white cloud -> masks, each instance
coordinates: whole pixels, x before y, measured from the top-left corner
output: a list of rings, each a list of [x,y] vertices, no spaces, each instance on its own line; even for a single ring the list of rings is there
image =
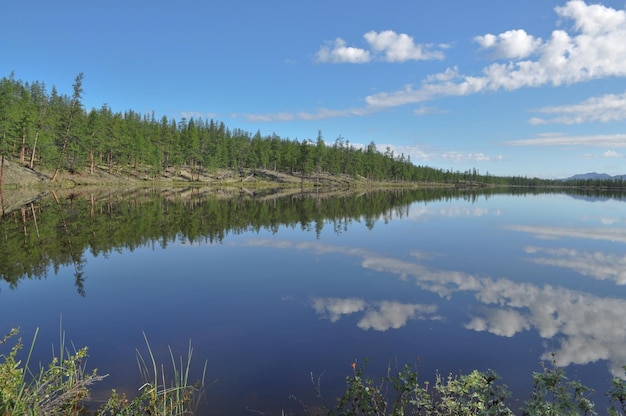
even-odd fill
[[[433,152],[429,151],[430,150],[422,147],[423,146],[412,145],[408,146],[404,145],[384,144],[378,144],[377,147],[379,149],[386,149],[387,147],[394,152],[394,155],[398,156],[404,154],[406,158],[410,156],[412,162],[419,160],[429,160],[434,157]]]
[[[447,69],[441,73],[432,75],[427,78],[420,89],[414,89],[412,85],[407,85],[401,90],[389,93],[385,92],[368,96],[364,99],[369,107],[379,109],[427,101],[440,96],[458,96],[467,95],[480,92],[486,89],[489,83],[489,79],[482,77],[473,77],[461,75],[457,67]]]
[[[583,158],[588,159],[611,159],[622,158],[625,156],[621,153],[619,153],[613,150],[608,150],[606,151],[598,154],[588,153],[582,154]]]
[[[587,34],[594,35],[610,33],[618,29],[622,29],[626,23],[626,14],[622,11],[616,11],[599,4],[587,5],[583,0],[573,0],[561,7],[556,7],[556,10],[559,15],[573,19],[575,22],[575,28]]]
[[[626,134],[603,135],[581,136],[567,136],[552,134],[543,134],[536,138],[530,139],[525,139],[503,142],[504,144],[512,146],[584,146],[607,147],[626,147]]]
[[[504,158],[500,155],[489,155],[479,152],[461,152],[450,150],[434,149],[416,145],[404,145],[384,144],[377,144],[378,149],[384,149],[388,148],[393,151],[396,157],[402,155],[410,158],[412,163],[425,162],[431,162],[435,161],[457,163],[495,162],[500,161]]]
[[[524,330],[529,330],[531,326],[527,318],[517,311],[512,309],[486,309],[483,317],[474,317],[465,327],[472,330],[479,331],[487,331],[499,336],[511,337]]]
[[[599,360],[607,360],[613,375],[624,377],[623,366],[626,361],[626,349],[622,348],[626,340],[626,326],[614,324],[622,321],[626,313],[626,301],[618,298],[597,296],[588,293],[547,284],[522,283],[505,278],[492,279],[486,276],[479,276],[457,271],[430,268],[420,263],[426,257],[413,253],[414,262],[380,255],[361,249],[328,246],[320,243],[285,244],[274,240],[260,240],[257,244],[280,248],[303,249],[314,250],[319,253],[341,253],[361,258],[361,267],[389,274],[394,274],[404,280],[412,279],[417,287],[447,298],[458,292],[472,292],[477,300],[486,306],[481,317],[477,314],[466,323],[466,328],[478,331],[487,331],[500,336],[510,337],[523,330],[535,329],[543,339],[552,339],[554,347],[543,354],[542,359],[549,359],[552,351],[556,353],[558,365],[585,364]],[[424,319],[441,319],[429,305],[396,304],[383,302],[367,305],[372,309],[361,309],[362,304],[349,297],[348,308],[335,298],[328,302],[318,302],[315,308],[323,314],[333,310],[328,316],[340,317],[353,311],[372,310],[371,319],[359,321],[365,327],[381,330],[399,325],[411,317],[414,310],[417,318],[422,311]],[[507,228],[532,233],[538,236],[604,239],[626,243],[625,231],[606,229],[570,229],[551,227],[512,226]],[[600,256],[596,253],[590,253],[591,257],[598,257],[598,262],[617,260],[616,268],[621,260],[616,256]],[[528,246],[527,253],[540,253],[544,249]],[[565,250],[563,256],[572,257],[573,253]],[[616,276],[609,270],[607,277],[612,279]]]
[[[442,154],[441,157],[445,160],[449,160],[457,163],[462,162],[481,162],[490,161],[491,157],[482,153],[463,153],[455,151],[449,151]]]
[[[184,111],[182,112],[181,113],[181,117],[188,119],[194,118],[195,120],[200,119],[207,120],[212,119],[217,117],[216,113],[201,112],[195,111]]]
[[[620,121],[626,119],[626,92],[622,94],[607,94],[602,96],[590,98],[580,103],[572,105],[546,107],[536,110],[539,112],[550,115],[557,115],[552,118],[531,118],[529,122],[534,125],[545,124],[579,124],[585,122],[601,122]]]
[[[432,45],[424,44],[416,44],[411,36],[404,34],[398,34],[391,30],[387,30],[379,32],[371,31],[364,34],[363,36],[370,46],[371,51],[360,48],[347,46],[346,41],[339,37],[321,47],[316,54],[316,61],[319,63],[356,63],[358,64],[370,62],[375,58],[388,62],[403,62],[411,60],[424,60],[443,59],[444,54]],[[439,45],[440,49],[446,48],[446,45]]]
[[[616,228],[571,228],[549,227],[518,225],[512,225],[504,228],[514,231],[525,232],[533,235],[538,238],[547,239],[570,238],[580,238],[594,240],[602,240],[622,243],[626,243],[626,229]]]
[[[517,330],[525,329],[528,325],[538,331],[541,337],[558,339],[558,346],[555,350],[559,365],[585,364],[602,359],[609,361],[610,368],[614,375],[623,377],[622,365],[626,360],[626,354],[622,346],[626,337],[626,329],[613,323],[621,321],[621,314],[626,313],[626,302],[621,299],[599,297],[586,293],[548,285],[541,286],[514,282],[507,279],[492,281],[488,279],[480,292],[477,293],[477,299],[484,303],[496,305],[504,311],[514,310],[521,314],[511,321],[513,325],[511,329],[503,328],[498,319],[499,315],[493,313],[484,315],[482,328],[474,319],[474,329],[499,331],[503,334]],[[544,352],[544,358],[548,358],[550,353]]]
[[[414,109],[414,114],[421,116],[433,114],[443,114],[447,113],[447,111],[438,109],[437,107],[431,106],[421,106],[421,107],[415,110]]]
[[[598,252],[581,252],[575,249],[561,248],[557,249],[534,247],[530,247],[525,250],[530,254],[543,254],[543,257],[536,257],[531,260],[536,263],[570,269],[582,275],[591,277],[598,280],[610,280],[619,285],[626,285],[626,256],[620,256]]]
[[[543,41],[539,38],[536,38],[528,34],[523,30],[511,30],[498,35],[487,34],[483,36],[478,36],[474,39],[485,49],[493,49],[496,58],[524,58],[530,55],[536,51]]]
[[[382,53],[386,62],[404,62],[410,60],[420,60],[443,59],[444,55],[441,51],[433,50],[431,45],[427,45],[415,44],[414,39],[406,34],[398,34],[391,30],[378,32],[370,31],[364,35],[365,40],[369,43],[373,51],[377,53]]]
[[[366,303],[363,299],[353,298],[312,298],[312,308],[319,314],[328,317],[332,322],[336,322],[343,316],[362,311],[367,307]]]
[[[293,113],[283,112],[264,114],[243,114],[244,119],[249,122],[280,122],[300,120],[308,121],[317,120],[321,120],[339,117],[362,116],[371,113],[371,110],[358,108],[342,110],[336,110],[321,108],[314,112],[303,112]]]
[[[626,76],[626,41],[626,13],[601,5],[587,5],[584,1],[574,0],[568,2],[562,7],[556,7],[555,11],[560,18],[572,20],[575,33],[569,33],[564,30],[554,30],[548,40],[542,41],[523,32],[509,31],[499,35],[489,35],[476,38],[483,47],[495,47],[499,53],[509,57],[520,56],[533,52],[538,56],[535,60],[522,59],[505,63],[495,63],[484,68],[481,76],[473,76],[461,75],[456,68],[448,69],[441,75],[427,78],[419,88],[407,87],[397,92],[376,94],[366,97],[367,105],[379,107],[389,107],[424,101],[439,96],[466,95],[484,91],[513,90],[525,87],[536,87],[548,84],[556,86],[612,76]]]
[[[341,38],[336,38],[334,43],[328,44],[320,48],[316,55],[317,62],[324,63],[366,63],[371,60],[371,56],[370,52],[363,49],[346,46],[346,42]]]
[[[366,310],[363,317],[357,324],[358,327],[364,330],[372,329],[378,331],[385,331],[389,329],[398,329],[406,325],[409,319],[432,320],[441,318],[436,313],[437,309],[436,305],[407,304],[393,301],[367,302],[365,300],[357,298],[312,298],[312,305],[317,314],[328,319],[332,322],[337,322],[341,317]]]
[[[245,114],[243,115],[246,120],[250,122],[260,122],[283,121],[291,121],[295,119],[295,115],[291,113],[281,112],[277,113],[264,115],[262,114]]]
[[[315,120],[334,117],[361,116],[386,108],[424,102],[440,97],[451,96],[462,96],[484,92],[509,91],[525,87],[558,86],[609,77],[626,77],[626,21],[626,13],[600,4],[588,4],[581,0],[570,0],[564,6],[555,8],[558,20],[572,23],[569,31],[562,29],[554,30],[548,39],[544,40],[522,30],[511,30],[498,34],[490,34],[474,37],[482,48],[492,50],[495,57],[509,59],[507,63],[494,63],[485,67],[479,75],[463,75],[456,66],[450,67],[441,72],[427,76],[419,86],[407,85],[396,91],[376,93],[365,97],[365,107],[345,110],[326,110],[310,113],[288,114],[244,115],[248,120],[257,122],[303,120]],[[378,59],[393,62],[421,59],[442,59],[447,45],[430,45],[416,44],[409,35],[388,30],[380,32],[371,31],[364,35],[373,50],[347,46],[342,37],[321,47],[315,56],[318,63],[366,63]],[[580,108],[556,107],[548,110],[560,115],[552,119],[536,117],[529,119],[530,124],[564,123],[571,124],[589,121],[608,121],[624,119],[624,109],[621,103],[626,97],[608,95],[579,104]],[[605,112],[593,112],[593,105],[604,106]],[[614,107],[610,108],[612,99]]]
[[[438,315],[432,315],[436,312],[437,307],[433,305],[407,304],[390,301],[382,301],[375,305],[375,308],[368,311],[365,315],[356,325],[363,330],[373,329],[379,331],[385,331],[390,328],[397,329],[405,326],[409,319],[418,319],[422,320],[431,319],[439,319]]]

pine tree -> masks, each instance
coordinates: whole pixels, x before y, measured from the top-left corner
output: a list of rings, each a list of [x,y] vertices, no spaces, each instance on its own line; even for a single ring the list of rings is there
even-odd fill
[[[73,95],[71,100],[70,107],[66,122],[66,128],[64,134],[63,143],[60,154],[60,158],[51,181],[56,183],[62,164],[67,159],[68,144],[70,139],[74,122],[82,110],[81,100],[83,92],[82,83],[84,75],[81,71],[76,77],[73,86]]]

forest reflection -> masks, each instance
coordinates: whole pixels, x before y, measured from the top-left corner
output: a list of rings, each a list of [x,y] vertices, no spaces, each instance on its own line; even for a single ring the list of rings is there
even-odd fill
[[[130,250],[155,244],[164,248],[175,241],[220,243],[229,235],[265,230],[275,233],[282,227],[298,227],[319,234],[325,227],[332,227],[333,232],[342,233],[354,222],[364,223],[370,230],[376,221],[405,217],[412,203],[459,199],[473,202],[497,193],[535,194],[543,191],[523,189],[490,189],[477,193],[447,188],[379,190],[332,193],[296,190],[288,191],[200,188],[191,187],[170,189],[132,189],[70,190],[50,192],[18,208],[7,209],[3,206],[4,215],[0,219],[0,276],[14,290],[22,279],[41,279],[63,267],[73,267],[77,292],[85,297],[84,253],[88,252],[95,256],[105,256],[113,251]]]
[[[412,201],[459,197],[459,192],[452,190],[406,190],[331,194],[295,191],[265,192],[238,190],[225,191],[207,188],[179,188],[175,189],[136,189],[132,190],[106,189],[93,192],[87,190],[57,191],[46,194],[29,203],[4,214],[0,220],[0,277],[15,289],[22,278],[40,279],[64,266],[74,267],[76,288],[80,295],[85,296],[83,268],[85,251],[97,256],[123,249],[133,250],[146,245],[158,245],[165,247],[175,241],[219,243],[228,235],[265,229],[275,233],[281,226],[298,227],[318,233],[328,225],[337,233],[348,228],[353,221],[363,221],[370,228],[379,217],[402,216]]]

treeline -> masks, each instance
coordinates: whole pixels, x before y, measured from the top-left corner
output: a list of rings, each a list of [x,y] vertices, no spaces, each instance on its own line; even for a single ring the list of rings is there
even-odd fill
[[[262,169],[310,177],[315,174],[346,175],[374,181],[394,181],[455,183],[465,186],[490,184],[528,186],[564,185],[560,182],[523,177],[498,177],[480,173],[475,169],[462,172],[414,165],[409,156],[395,154],[389,147],[382,153],[373,142],[366,146],[355,146],[341,136],[329,144],[319,131],[316,139],[292,140],[274,135],[262,136],[259,130],[254,134],[238,129],[230,129],[223,122],[193,118],[177,120],[133,111],[115,112],[106,104],[97,109],[86,110],[82,104],[83,86],[83,74],[79,73],[75,79],[71,96],[59,93],[54,86],[49,92],[44,82],[25,82],[16,79],[13,74],[0,80],[0,157],[2,167],[6,159],[15,160],[28,168],[53,172],[52,181],[56,180],[62,171],[95,173],[97,168],[113,173],[139,171],[151,178],[160,178],[165,172],[185,168],[194,176],[228,170],[242,175]],[[4,170],[0,169],[0,186]]]
[[[15,159],[32,169],[40,167],[55,171],[54,181],[61,170],[94,172],[98,166],[112,173],[123,170],[147,168],[150,176],[157,178],[167,170],[185,168],[196,174],[224,169],[235,171],[265,169],[294,174],[310,175],[314,173],[343,174],[363,177],[371,180],[446,181],[468,178],[468,175],[415,166],[408,156],[396,155],[390,150],[380,153],[373,142],[365,148],[358,148],[339,136],[331,146],[325,142],[320,132],[315,140],[291,140],[282,138],[277,135],[265,136],[227,127],[223,122],[190,118],[177,121],[164,116],[158,119],[154,113],[142,115],[134,111],[114,112],[106,104],[98,109],[84,110],[81,100],[83,92],[83,75],[79,74],[74,81],[72,96],[61,94],[53,86],[49,93],[43,82],[24,82],[12,76],[0,80],[0,157]]]

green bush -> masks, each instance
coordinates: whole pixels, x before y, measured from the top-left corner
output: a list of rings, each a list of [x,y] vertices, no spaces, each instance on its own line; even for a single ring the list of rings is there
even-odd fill
[[[510,394],[506,385],[500,383],[498,375],[490,370],[482,372],[475,370],[467,374],[443,376],[437,373],[433,384],[419,380],[419,366],[407,365],[394,372],[389,366],[387,375],[377,380],[365,374],[366,366],[352,365],[353,371],[346,379],[346,389],[333,406],[326,405],[321,393],[320,380],[313,383],[319,397],[323,402],[323,411],[329,416],[402,416],[407,415],[434,416],[509,416],[514,414],[507,404]],[[24,364],[18,358],[18,354],[23,348],[22,338],[18,338],[7,354],[0,355],[0,415],[84,415],[90,402],[90,385],[108,376],[86,371],[87,347],[69,353],[65,347],[65,334],[61,331],[59,354],[54,355],[49,365],[32,372],[29,366],[38,331],[36,331]],[[189,379],[193,350],[190,341],[186,357],[175,358],[171,348],[170,353],[172,377],[167,377],[163,365],[158,365],[147,338],[144,333],[148,355],[147,359],[137,350],[137,363],[144,380],[137,397],[129,399],[113,390],[108,400],[95,412],[96,416],[160,415],[164,416],[193,414],[204,395],[205,386],[206,362],[201,380],[192,385]],[[541,363],[542,371],[532,373],[533,391],[521,410],[524,416],[561,416],[596,415],[595,406],[590,397],[594,392],[576,380],[568,379],[563,369],[557,367],[554,355],[549,365]],[[626,415],[626,381],[614,376],[610,390],[605,395],[609,398],[608,416]],[[0,340],[0,345],[17,336],[20,329],[13,329]]]
[[[38,331],[36,331],[25,364],[18,360],[18,352],[24,347],[20,337],[7,355],[0,355],[0,415],[6,416],[39,415],[76,415],[85,413],[90,402],[90,385],[107,377],[98,375],[96,370],[90,373],[86,372],[85,363],[87,348],[82,348],[71,354],[65,349],[65,337],[62,331],[58,357],[54,355],[48,368],[41,367],[34,373],[30,370],[29,365]],[[204,392],[204,378],[193,386],[189,382],[189,374],[193,349],[190,342],[186,359],[180,358],[177,362],[170,348],[170,356],[172,363],[173,379],[167,380],[163,365],[158,365],[145,337],[150,359],[145,361],[142,355],[137,351],[138,366],[145,382],[140,389],[140,394],[131,400],[113,390],[108,401],[94,413],[99,416],[150,415],[175,415],[192,414]],[[4,344],[19,333],[19,329],[13,329],[0,340],[0,344]]]
[[[353,373],[346,377],[346,388],[334,406],[327,405],[323,398],[319,379],[314,385],[319,398],[324,402],[323,409],[328,416],[402,416],[406,415],[439,416],[509,416],[515,413],[506,405],[511,396],[506,385],[499,383],[499,376],[491,370],[483,372],[475,370],[465,375],[454,375],[450,374],[446,377],[436,374],[434,385],[430,386],[429,381],[419,382],[419,366],[407,365],[394,374],[389,366],[386,376],[378,380],[365,374],[365,366],[358,366],[353,362]],[[568,379],[563,369],[557,367],[554,353],[550,364],[541,363],[542,371],[532,373],[533,389],[530,397],[519,410],[523,416],[561,416],[596,415],[595,406],[590,397],[594,392],[578,381]],[[624,416],[626,412],[626,381],[614,376],[609,392],[605,395],[609,398],[609,406],[606,413],[610,416]],[[309,414],[307,407],[304,411]]]
[[[533,390],[530,398],[526,403],[523,414],[530,416],[563,416],[586,415],[596,415],[594,404],[587,396],[593,392],[587,387],[577,381],[568,379],[565,374],[564,370],[556,367],[555,357],[553,353],[551,367],[542,363],[543,372],[533,372]]]
[[[480,372],[475,370],[467,375],[442,377],[438,373],[433,387],[426,381],[420,384],[419,377],[419,367],[407,365],[396,374],[392,374],[389,367],[387,376],[376,383],[373,378],[364,375],[364,368],[353,365],[353,374],[346,378],[347,387],[334,409],[328,409],[328,415],[355,416],[359,415],[378,416],[386,415],[401,416],[408,414],[419,415],[513,415],[504,402],[508,395],[507,387],[497,383],[498,378],[492,371]]]
[[[95,370],[91,373],[85,372],[84,361],[87,355],[87,347],[80,349],[71,354],[64,349],[64,339],[62,339],[58,357],[54,357],[47,368],[40,367],[34,374],[29,368],[29,362],[38,332],[36,331],[25,365],[21,366],[21,361],[17,359],[18,352],[24,347],[20,337],[8,354],[0,356],[3,360],[0,364],[0,415],[37,415],[60,414],[77,414],[83,410],[83,404],[89,397],[89,386],[105,377],[97,375]],[[12,329],[0,342],[2,344],[19,333],[19,329]]]

